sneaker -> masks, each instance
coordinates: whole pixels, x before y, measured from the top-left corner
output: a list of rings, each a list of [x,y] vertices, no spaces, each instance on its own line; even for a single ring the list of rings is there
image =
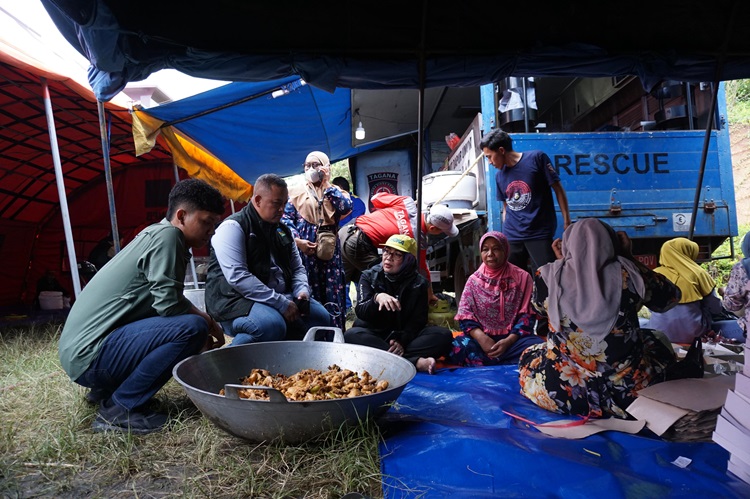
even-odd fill
[[[146,434],[161,430],[168,420],[168,415],[142,409],[138,410],[128,411],[109,400],[101,402],[97,415],[92,424],[92,429],[96,432],[112,431],[127,432],[134,434]]]
[[[104,400],[109,399],[112,394],[102,389],[98,389],[92,388],[85,396],[86,402],[92,405],[98,405]]]

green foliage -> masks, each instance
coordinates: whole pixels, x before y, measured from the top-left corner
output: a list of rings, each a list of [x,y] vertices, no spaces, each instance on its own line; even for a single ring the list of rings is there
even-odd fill
[[[336,178],[334,177],[342,176],[348,180],[351,186],[353,184],[353,180],[350,173],[349,165],[348,160],[342,160],[331,165],[331,179]]]
[[[713,277],[716,282],[717,287],[722,287],[726,285],[733,265],[739,261],[743,256],[741,249],[741,243],[745,235],[750,229],[750,225],[739,226],[739,236],[732,239],[735,257],[731,258],[730,240],[728,239],[720,246],[716,249],[712,255],[714,259],[701,265]]]
[[[728,121],[733,124],[750,123],[750,80],[732,80],[725,83],[725,91],[727,106]]]

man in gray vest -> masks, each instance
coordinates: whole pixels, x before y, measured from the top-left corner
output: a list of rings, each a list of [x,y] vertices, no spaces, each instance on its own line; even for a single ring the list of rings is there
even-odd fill
[[[287,183],[276,174],[264,174],[257,179],[251,201],[240,211],[230,216],[218,227],[212,240],[205,296],[207,310],[211,316],[220,321],[226,334],[233,337],[232,345],[289,339],[301,339],[310,327],[330,325],[330,315],[323,305],[311,298],[306,272],[289,228],[280,223],[288,198]]]

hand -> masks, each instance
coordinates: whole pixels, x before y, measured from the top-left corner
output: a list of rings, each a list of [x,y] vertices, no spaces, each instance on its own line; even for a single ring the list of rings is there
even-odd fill
[[[291,323],[299,319],[301,315],[299,309],[296,304],[291,300],[288,307],[283,314],[282,314],[287,323]]]
[[[512,334],[507,337],[497,341],[490,350],[487,354],[489,358],[497,358],[502,356],[508,349],[511,345],[517,341],[518,335]]]
[[[562,246],[562,242],[561,238],[556,238],[552,243],[552,249],[555,254],[556,259],[558,259],[558,260],[563,258]]]
[[[319,169],[320,172],[323,173],[323,184],[327,184],[330,180],[331,171],[330,166],[321,166]]]
[[[434,292],[430,286],[428,289],[428,304],[432,306],[436,305],[438,303],[439,299],[434,293]]]
[[[390,346],[388,350],[388,352],[392,353],[399,356],[403,356],[404,352],[404,348],[398,341],[394,340],[390,340]]]
[[[490,352],[494,346],[495,342],[491,337],[478,328],[472,330],[470,336],[475,339],[482,349],[484,353],[489,355]]]
[[[380,311],[384,309],[384,308],[389,311],[401,311],[400,302],[394,297],[386,293],[378,293],[375,297],[375,301],[379,306],[378,310]]]
[[[216,340],[215,344],[217,348],[225,344],[225,337],[223,329],[216,321],[212,319],[210,326],[210,333],[212,337]]]
[[[317,248],[317,243],[306,240],[307,239],[297,238],[295,242],[298,248],[300,254],[303,254],[309,256],[314,256]]]
[[[225,344],[225,339],[223,330],[219,324],[215,320],[209,316],[208,319],[209,331],[209,335],[206,340],[206,342],[200,352],[201,353],[214,349],[219,348]]]

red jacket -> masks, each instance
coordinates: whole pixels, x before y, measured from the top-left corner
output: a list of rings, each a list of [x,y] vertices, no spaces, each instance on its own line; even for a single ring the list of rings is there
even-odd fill
[[[356,226],[367,236],[376,248],[385,243],[390,236],[397,234],[407,235],[415,239],[414,228],[416,226],[417,206],[414,200],[410,197],[384,193],[379,193],[370,199],[373,209],[370,213],[359,216],[355,222]],[[419,264],[425,275],[429,279],[429,270],[426,263],[426,249],[425,238],[423,237],[420,252]],[[425,226],[423,222],[421,226],[423,236]]]

